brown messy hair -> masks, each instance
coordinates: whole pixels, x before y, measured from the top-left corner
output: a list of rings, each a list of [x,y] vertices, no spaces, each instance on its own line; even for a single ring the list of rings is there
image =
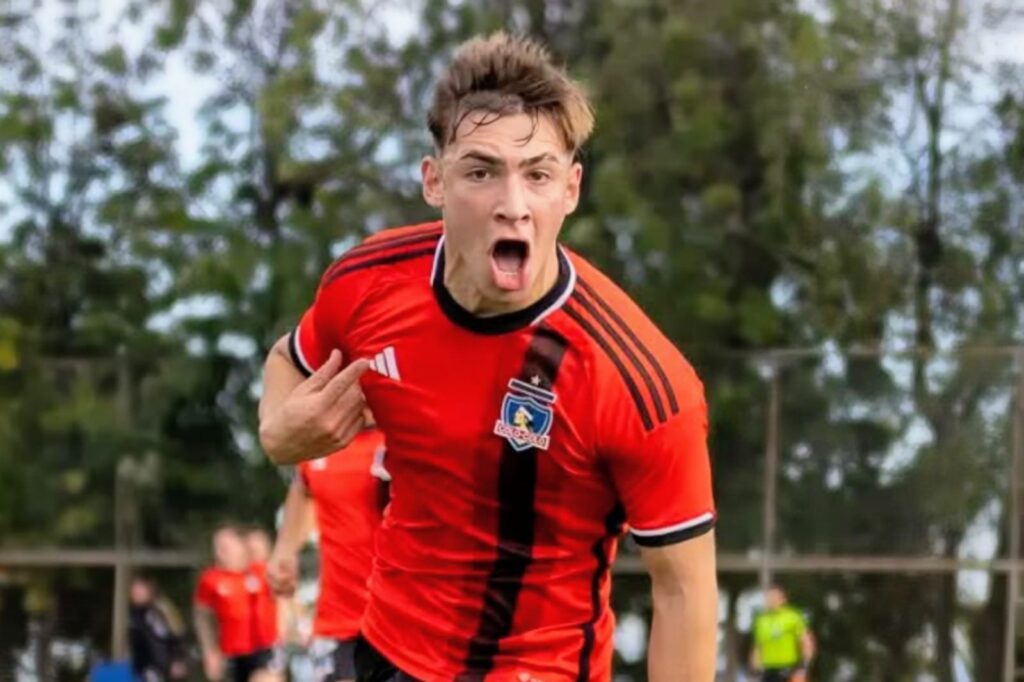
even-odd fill
[[[548,115],[558,131],[567,150],[575,154],[591,134],[594,123],[593,111],[582,86],[570,78],[563,68],[556,66],[546,48],[531,39],[510,36],[502,31],[489,36],[471,39],[461,46],[435,88],[433,101],[427,116],[428,127],[439,152],[453,141],[459,126],[469,114],[488,113],[477,125],[484,125],[504,116],[524,113],[534,118],[534,127],[540,115]]]

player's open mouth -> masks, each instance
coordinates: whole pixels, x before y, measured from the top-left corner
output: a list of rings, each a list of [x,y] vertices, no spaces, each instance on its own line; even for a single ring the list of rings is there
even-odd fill
[[[509,291],[518,290],[526,286],[526,268],[529,256],[529,243],[523,240],[513,239],[499,239],[494,244],[491,250],[491,258],[492,270],[495,282],[499,288]]]

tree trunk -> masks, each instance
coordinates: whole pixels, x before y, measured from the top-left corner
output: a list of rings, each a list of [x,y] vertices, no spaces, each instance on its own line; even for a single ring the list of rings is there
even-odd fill
[[[955,651],[953,631],[956,625],[956,573],[938,575],[939,588],[937,592],[938,602],[934,624],[936,637],[936,655],[935,674],[938,682],[954,682],[954,664]]]

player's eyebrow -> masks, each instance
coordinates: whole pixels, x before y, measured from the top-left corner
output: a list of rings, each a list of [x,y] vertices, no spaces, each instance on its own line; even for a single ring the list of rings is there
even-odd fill
[[[526,167],[536,165],[545,162],[551,162],[558,163],[559,161],[558,157],[554,154],[550,152],[546,152],[524,160],[520,163],[520,167]]]
[[[503,160],[498,157],[478,150],[469,150],[460,157],[459,161],[469,159],[478,161],[493,166],[498,166],[503,164]],[[556,155],[550,152],[544,152],[535,156],[522,160],[519,165],[521,167],[528,167],[547,162],[559,163],[559,159]]]
[[[468,160],[466,159],[474,160],[493,166],[497,166],[502,164],[501,159],[495,156],[487,154],[481,151],[475,150],[470,150],[463,154],[459,159],[459,161]]]

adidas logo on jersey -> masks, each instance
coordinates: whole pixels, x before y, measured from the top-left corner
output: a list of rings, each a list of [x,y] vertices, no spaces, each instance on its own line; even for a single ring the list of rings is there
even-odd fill
[[[395,353],[393,346],[388,346],[380,352],[375,355],[370,361],[370,369],[386,377],[399,381],[400,379]]]

